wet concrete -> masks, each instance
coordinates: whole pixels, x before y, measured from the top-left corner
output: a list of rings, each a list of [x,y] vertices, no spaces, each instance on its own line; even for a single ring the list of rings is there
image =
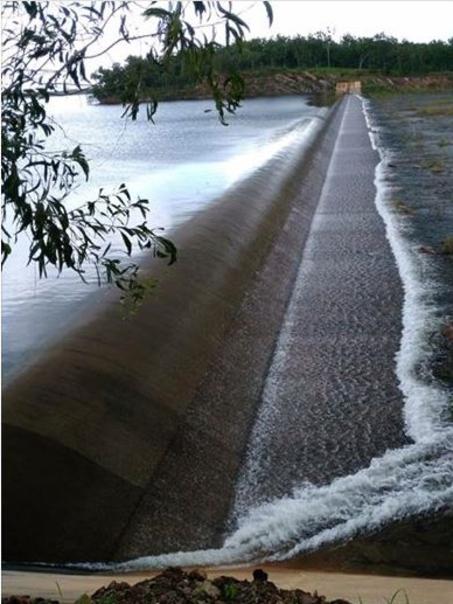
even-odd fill
[[[378,159],[371,148],[359,100],[350,96],[339,103],[304,144],[286,150],[184,228],[177,241],[184,254],[177,266],[161,276],[159,295],[148,301],[133,320],[124,322],[113,302],[6,389],[4,400],[6,522],[4,554],[8,561],[71,561],[121,559],[142,555],[217,546],[222,542],[251,431],[269,396],[268,384],[272,382],[271,402],[276,413],[265,436],[265,455],[258,455],[258,472],[252,473],[242,501],[246,505],[283,493],[303,478],[319,483],[365,466],[372,457],[403,443],[400,395],[394,373],[394,357],[400,341],[401,283],[374,204],[374,169]]]
[[[235,316],[218,349],[177,432],[119,544],[117,559],[131,558],[142,555],[221,546],[240,468],[243,461],[247,443],[261,398],[263,386],[310,229],[311,221],[319,199],[343,114],[343,107],[338,107],[331,122],[308,157],[299,165],[292,179],[280,193],[281,197],[290,199],[290,213],[269,248],[261,266],[250,283]]]
[[[358,97],[348,97],[337,141],[278,342],[264,390],[262,402],[249,447],[246,466],[241,476],[236,504],[236,515],[244,513],[249,506],[291,493],[292,488],[308,481],[314,484],[328,483],[335,477],[352,473],[368,465],[371,459],[405,443],[401,396],[395,373],[395,357],[400,344],[402,287],[395,261],[386,238],[384,225],[375,207],[374,171],[378,161],[377,153],[372,149]]]
[[[353,539],[300,556],[288,563],[295,566],[341,572],[357,572],[389,575],[439,577],[453,579],[453,511],[450,507],[425,515],[404,519],[364,535],[358,535]]]
[[[248,407],[252,417],[259,398],[240,397],[241,388],[248,388],[248,368],[256,363],[260,370],[250,382],[259,394],[279,326],[278,311],[271,320],[273,327],[266,335],[267,323],[278,303],[283,309],[291,288],[273,288],[285,261],[296,270],[297,261],[322,185],[337,130],[337,108],[319,120],[309,136],[301,137],[176,233],[175,239],[181,252],[179,262],[170,269],[149,268],[159,280],[159,289],[131,320],[124,321],[115,298],[64,339],[6,388],[3,398],[4,555],[6,560],[58,562],[108,559],[176,547],[192,547],[218,540],[250,428],[236,430],[238,410]],[[254,326],[254,333],[268,337],[262,354],[260,337],[248,339],[236,316],[257,275],[268,274],[259,298],[264,321]],[[286,260],[265,272],[266,261],[281,233],[288,233],[287,218],[301,224],[301,237],[281,242]],[[240,363],[234,356],[234,336],[229,340],[233,347],[224,365],[231,368],[219,377],[223,349],[227,350],[227,333],[243,336],[245,352]],[[203,419],[200,407],[210,408],[213,401],[219,402],[219,412]],[[238,386],[233,407],[228,392],[233,384]],[[140,531],[142,512],[148,530]],[[151,523],[157,506],[159,524]],[[231,428],[226,429],[222,418],[230,418]],[[233,433],[237,436],[232,445],[227,437]],[[180,447],[182,433],[189,436]],[[198,501],[202,493],[207,507]]]

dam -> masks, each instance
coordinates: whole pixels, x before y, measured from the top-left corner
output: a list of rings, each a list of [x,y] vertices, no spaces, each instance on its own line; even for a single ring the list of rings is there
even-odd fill
[[[173,564],[233,563],[259,559],[283,559],[345,539],[410,514],[416,514],[451,503],[451,432],[435,416],[421,431],[409,407],[413,396],[404,373],[405,311],[409,287],[394,230],[379,196],[379,168],[384,161],[371,135],[365,103],[357,96],[347,95],[299,129],[296,124],[288,143],[173,234],[182,255],[174,268],[147,267],[159,280],[159,292],[147,299],[136,315],[124,321],[113,293],[5,386],[3,407],[4,557],[10,563],[91,563],[90,569],[106,563],[154,566]]]

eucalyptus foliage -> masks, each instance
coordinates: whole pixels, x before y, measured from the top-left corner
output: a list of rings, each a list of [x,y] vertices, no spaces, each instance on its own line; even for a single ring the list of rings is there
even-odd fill
[[[183,57],[184,67],[194,79],[208,83],[221,122],[225,124],[225,114],[236,110],[243,95],[243,80],[234,70],[227,74],[216,71],[213,58],[218,47],[214,32],[221,27],[228,42],[241,43],[248,28],[247,22],[232,11],[231,3],[205,1],[161,3],[114,1],[50,1],[30,2],[6,1],[2,3],[2,107],[2,264],[6,261],[20,234],[27,234],[29,242],[29,262],[37,265],[40,276],[46,276],[50,265],[59,271],[72,270],[85,279],[88,264],[95,266],[99,282],[115,283],[135,302],[140,302],[150,283],[139,279],[139,266],[131,257],[135,250],[148,250],[172,264],[176,259],[176,247],[161,231],[148,225],[149,201],[141,198],[133,199],[124,183],[112,192],[100,190],[97,196],[74,208],[69,197],[80,182],[89,178],[89,161],[80,146],[60,151],[49,151],[46,142],[57,126],[48,114],[47,105],[51,95],[77,93],[90,87],[89,62],[121,43],[126,44],[137,39],[148,39],[154,41],[147,57],[163,73],[175,55]],[[135,120],[142,105],[144,80],[139,67],[129,76],[127,86],[122,92],[124,118]],[[131,35],[128,28],[131,10],[138,8],[143,12],[143,33]],[[157,109],[157,101],[147,90],[146,115],[151,122]],[[108,43],[103,39],[106,30],[115,26],[116,38]],[[271,21],[272,14],[269,3],[264,3]],[[118,238],[121,242],[120,251],[115,243]]]

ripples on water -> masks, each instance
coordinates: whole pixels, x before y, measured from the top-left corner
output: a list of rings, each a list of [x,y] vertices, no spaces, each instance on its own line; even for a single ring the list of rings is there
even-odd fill
[[[237,114],[229,118],[230,125],[226,128],[220,124],[210,101],[189,101],[160,104],[154,126],[141,114],[136,122],[121,120],[122,107],[90,105],[85,97],[52,98],[49,111],[60,126],[49,140],[51,149],[72,148],[80,142],[90,161],[91,174],[89,183],[81,186],[67,201],[72,204],[95,198],[100,186],[112,190],[124,181],[133,195],[139,195],[151,201],[150,222],[152,226],[166,227],[167,233],[193,216],[236,181],[252,171],[292,141],[295,123],[302,128],[321,110],[308,104],[307,99],[296,97],[247,100]],[[3,378],[11,377],[47,345],[71,328],[90,306],[104,297],[105,289],[97,289],[94,272],[87,274],[92,284],[84,285],[74,273],[66,272],[58,277],[50,270],[50,279],[39,280],[35,266],[26,267],[28,243],[21,240],[6,264],[3,274]]]

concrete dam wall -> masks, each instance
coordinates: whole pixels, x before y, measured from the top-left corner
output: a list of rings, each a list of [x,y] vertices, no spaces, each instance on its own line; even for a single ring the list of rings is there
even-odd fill
[[[150,263],[149,270],[159,281],[158,291],[147,299],[136,315],[124,321],[114,293],[102,308],[93,309],[93,314],[8,385],[3,395],[3,551],[6,562],[56,562],[118,560],[140,555],[218,546],[222,541],[236,481],[267,372],[310,225],[320,195],[344,107],[344,99],[318,119],[292,143],[176,232],[173,238],[181,253],[175,267],[167,268]]]

